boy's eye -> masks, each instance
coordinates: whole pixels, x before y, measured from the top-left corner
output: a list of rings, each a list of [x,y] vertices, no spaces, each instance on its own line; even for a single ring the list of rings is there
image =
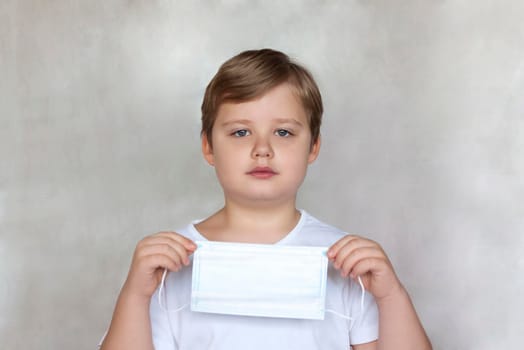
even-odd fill
[[[292,135],[288,130],[283,129],[279,129],[274,133],[278,136],[283,137],[288,137]]]
[[[242,130],[238,130],[232,133],[233,136],[240,137],[248,136],[249,135],[249,131],[244,129],[240,129]]]

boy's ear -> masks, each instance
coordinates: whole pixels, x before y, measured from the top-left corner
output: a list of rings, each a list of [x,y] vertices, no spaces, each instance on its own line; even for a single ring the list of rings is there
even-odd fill
[[[205,159],[208,163],[209,165],[214,166],[214,158],[212,148],[208,140],[207,135],[203,134],[202,137],[202,152]]]
[[[319,135],[316,140],[311,146],[310,151],[310,153],[308,157],[308,164],[310,164],[314,162],[318,156],[320,149],[321,143],[321,139],[320,135]]]

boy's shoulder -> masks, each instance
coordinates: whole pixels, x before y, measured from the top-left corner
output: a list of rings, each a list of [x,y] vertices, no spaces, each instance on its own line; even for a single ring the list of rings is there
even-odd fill
[[[188,223],[183,226],[180,226],[176,228],[175,232],[185,237],[195,241],[198,240],[205,240],[205,238],[196,230],[195,225],[196,224],[204,220],[205,219],[198,219],[196,220],[192,220]]]
[[[320,245],[318,246],[331,245],[348,233],[330,224],[324,222],[311,215],[305,211],[301,210],[302,215],[304,219],[304,223],[297,236],[297,241],[303,241],[302,244],[307,245]]]

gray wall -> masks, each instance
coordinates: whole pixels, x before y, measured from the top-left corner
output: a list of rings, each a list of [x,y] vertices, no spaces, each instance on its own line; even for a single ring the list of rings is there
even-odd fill
[[[322,219],[348,231],[363,234],[382,243],[411,295],[436,349],[516,349],[523,344],[524,203],[524,1],[430,1],[158,1],[2,0],[0,4],[0,342],[2,349],[93,349],[107,326],[136,242],[144,235],[181,226],[192,219],[207,216],[221,206],[222,196],[211,168],[204,163],[199,150],[199,107],[205,86],[223,60],[244,49],[266,47],[282,49],[305,64],[314,72],[322,89],[326,107],[321,156],[311,168],[300,195],[300,206]]]

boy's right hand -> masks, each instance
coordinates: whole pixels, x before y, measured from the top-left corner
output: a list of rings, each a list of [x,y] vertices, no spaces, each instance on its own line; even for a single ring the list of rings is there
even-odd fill
[[[189,265],[189,257],[195,250],[197,246],[194,242],[189,239],[174,232],[161,232],[146,237],[137,244],[127,279],[123,287],[122,291],[139,298],[150,299],[160,282],[165,268],[171,271],[178,271],[184,266]]]

